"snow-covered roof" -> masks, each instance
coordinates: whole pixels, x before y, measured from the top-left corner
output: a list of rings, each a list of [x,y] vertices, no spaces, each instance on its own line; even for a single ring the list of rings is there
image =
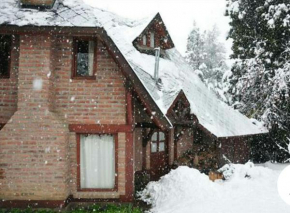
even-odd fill
[[[0,25],[33,26],[50,26],[73,27],[99,27],[104,28],[107,33],[115,43],[118,48],[160,109],[166,117],[167,111],[180,91],[183,90],[191,105],[191,113],[196,115],[201,125],[217,137],[226,137],[266,133],[268,130],[260,125],[256,125],[248,118],[230,107],[218,99],[215,94],[210,91],[188,65],[178,51],[174,48],[166,50],[167,57],[160,59],[159,72],[163,85],[161,91],[157,88],[153,78],[154,74],[155,57],[154,56],[141,53],[133,46],[133,42],[152,20],[156,16],[136,21],[123,18],[115,14],[87,5],[80,0],[59,0],[52,10],[44,11],[39,11],[31,9],[22,9],[19,7],[18,0],[2,0],[0,7]]]

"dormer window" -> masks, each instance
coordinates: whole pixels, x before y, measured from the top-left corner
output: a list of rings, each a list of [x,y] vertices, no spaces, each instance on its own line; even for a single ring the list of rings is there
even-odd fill
[[[157,14],[148,25],[133,42],[134,47],[140,52],[146,54],[155,56],[155,49],[156,47],[160,47],[160,57],[164,58],[166,55],[166,50],[170,49],[174,47],[174,45],[170,36],[160,16],[160,14]]]
[[[147,39],[146,35],[143,35],[142,42],[143,46],[146,46],[147,44]]]
[[[155,37],[154,32],[150,32],[150,47],[153,48],[155,47]]]

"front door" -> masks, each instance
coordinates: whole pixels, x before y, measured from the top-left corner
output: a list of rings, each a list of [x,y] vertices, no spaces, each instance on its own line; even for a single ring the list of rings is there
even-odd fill
[[[161,131],[158,131],[154,132],[151,138],[150,149],[151,152],[150,157],[150,166],[151,176],[151,180],[155,181],[157,180],[168,172],[168,155],[167,142],[165,134]]]

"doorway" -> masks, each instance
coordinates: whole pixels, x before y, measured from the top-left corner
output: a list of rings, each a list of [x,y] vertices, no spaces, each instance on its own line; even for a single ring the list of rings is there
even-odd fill
[[[160,179],[159,178],[167,173],[169,168],[168,167],[168,141],[166,136],[164,132],[158,130],[153,133],[153,134],[150,141],[150,178],[152,181],[156,181]]]

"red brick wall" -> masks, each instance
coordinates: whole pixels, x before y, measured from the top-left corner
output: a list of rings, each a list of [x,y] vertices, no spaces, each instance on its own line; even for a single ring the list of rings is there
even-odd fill
[[[72,53],[73,41],[72,37],[58,37],[55,44],[55,50],[53,59],[55,67],[55,79],[54,83],[55,93],[55,102],[54,109],[66,119],[69,124],[126,124],[126,108],[125,87],[124,85],[125,79],[116,63],[108,52],[103,44],[98,41],[96,70],[96,80],[76,79],[72,79],[71,75],[72,65]],[[125,195],[125,146],[126,142],[125,137],[125,133],[118,133],[118,192],[78,192],[76,181],[77,174],[76,145],[76,133],[70,133],[69,141],[70,181],[70,193],[77,198],[120,198],[120,196]]]
[[[69,166],[67,161],[68,143],[68,128],[64,121],[56,114],[51,111],[52,102],[51,97],[51,80],[53,76],[46,75],[52,70],[51,58],[52,52],[52,38],[45,36],[31,36],[21,36],[19,63],[18,110],[0,132],[0,169],[4,175],[4,179],[0,179],[0,198],[7,200],[63,200],[67,198],[69,190],[67,182],[69,178],[68,171]],[[42,89],[38,91],[34,91],[33,82],[35,78],[42,79]]]
[[[58,40],[56,46],[57,47],[55,55],[56,67],[55,66],[56,78],[55,84],[56,92],[56,110],[64,115],[70,124],[126,124],[126,106],[124,81],[125,80],[120,70],[101,42],[98,42],[97,63],[96,80],[89,80],[71,79],[72,51],[72,38],[63,38]]]
[[[23,35],[20,38],[19,75],[19,84],[17,84],[18,50],[14,50],[12,56],[13,71],[10,79],[0,80],[0,86],[6,89],[0,92],[0,121],[6,122],[13,115],[11,119],[0,132],[0,169],[1,173],[0,180],[0,198],[7,200],[65,200],[70,193],[79,198],[118,198],[125,193],[125,173],[126,169],[125,158],[125,148],[126,142],[125,133],[119,133],[118,180],[118,193],[77,193],[75,184],[76,178],[76,144],[75,133],[69,133],[68,124],[126,124],[126,104],[124,78],[119,68],[102,43],[98,41],[96,80],[89,80],[71,79],[72,59],[72,37],[67,37],[32,35],[27,36]],[[35,79],[42,79],[42,88],[39,92],[33,89],[33,83]]]
[[[14,36],[13,39],[11,56],[10,77],[9,79],[1,79],[0,77],[0,124],[5,124],[11,117],[17,109],[17,81],[18,69],[19,47],[19,41],[18,37]]]

